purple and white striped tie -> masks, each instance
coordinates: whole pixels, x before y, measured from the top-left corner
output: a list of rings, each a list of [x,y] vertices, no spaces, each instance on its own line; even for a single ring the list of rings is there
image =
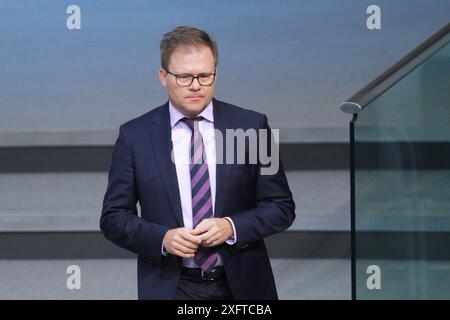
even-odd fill
[[[188,125],[192,132],[190,148],[190,171],[191,181],[192,201],[193,229],[204,219],[213,217],[212,199],[209,175],[208,170],[208,165],[206,161],[206,155],[202,136],[199,130],[199,121],[203,120],[202,116],[193,119],[183,118],[183,121]],[[218,255],[218,246],[209,248],[200,246],[195,254],[194,261],[203,271],[208,271],[217,265]]]

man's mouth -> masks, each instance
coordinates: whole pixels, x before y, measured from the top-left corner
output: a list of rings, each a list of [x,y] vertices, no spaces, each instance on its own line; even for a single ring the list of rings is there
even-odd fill
[[[194,96],[192,97],[187,97],[187,99],[192,100],[199,100],[204,97],[200,96]]]

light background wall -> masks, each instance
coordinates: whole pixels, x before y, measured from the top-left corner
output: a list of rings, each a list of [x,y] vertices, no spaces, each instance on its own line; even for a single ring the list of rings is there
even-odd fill
[[[450,0],[397,0],[393,1],[335,0],[275,1],[271,0],[221,1],[194,0],[186,1],[127,1],[105,0],[87,1],[33,0],[5,1],[0,2],[0,132],[116,130],[120,124],[165,102],[166,94],[158,80],[159,56],[159,41],[164,33],[179,25],[193,25],[207,30],[218,42],[220,51],[219,77],[216,98],[268,114],[272,127],[301,129],[297,139],[341,141],[347,139],[347,126],[349,117],[338,110],[339,104],[358,90],[436,31],[450,20]],[[382,30],[368,30],[366,26],[366,9],[371,3],[381,7]],[[66,25],[66,7],[76,3],[81,9],[81,30],[67,30]]]

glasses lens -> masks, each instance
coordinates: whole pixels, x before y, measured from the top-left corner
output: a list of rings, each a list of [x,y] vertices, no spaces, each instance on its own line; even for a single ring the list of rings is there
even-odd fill
[[[197,78],[199,83],[204,86],[208,86],[212,85],[215,79],[215,74],[202,74],[195,78]],[[190,86],[193,81],[194,77],[195,76],[189,75],[177,75],[176,78],[177,84],[181,86]]]
[[[179,85],[184,86],[189,86],[191,84],[193,77],[194,76],[187,75],[185,76],[177,76],[177,81]]]
[[[198,78],[201,85],[209,86],[210,85],[214,82],[215,75],[213,74],[209,74],[205,75],[200,75],[199,78]]]

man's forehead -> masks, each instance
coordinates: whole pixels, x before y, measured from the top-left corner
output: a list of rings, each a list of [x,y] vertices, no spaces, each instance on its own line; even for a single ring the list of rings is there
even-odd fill
[[[207,56],[213,59],[214,59],[212,52],[210,48],[205,46],[180,46],[173,50],[172,55],[171,53],[171,58],[175,57],[178,58],[192,58],[199,55]]]
[[[170,58],[170,66],[179,69],[178,71],[183,72],[197,71],[204,72],[212,72],[214,68],[214,59],[211,51],[208,47],[204,46],[198,47],[190,46],[192,47],[180,47],[174,50]],[[193,70],[195,69],[203,69],[201,70]]]
[[[173,50],[172,54],[173,56],[176,52],[179,55],[190,55],[202,52],[203,53],[210,53],[212,57],[212,52],[210,48],[208,46],[204,45],[196,45],[192,44],[194,45],[182,45],[178,46]]]

